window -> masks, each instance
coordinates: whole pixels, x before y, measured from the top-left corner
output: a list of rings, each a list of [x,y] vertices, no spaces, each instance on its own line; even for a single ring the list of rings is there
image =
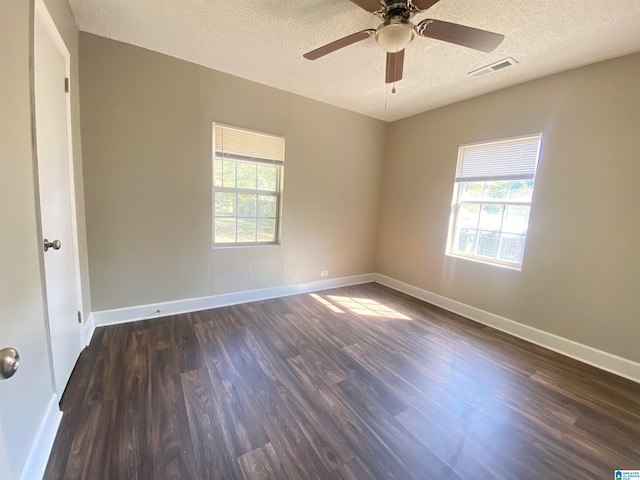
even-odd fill
[[[284,159],[284,138],[213,123],[213,246],[237,246],[246,245],[277,244],[279,240],[280,209],[282,178]]]
[[[539,134],[530,136],[478,144],[464,145],[459,148],[452,206],[447,253],[454,256],[463,257],[518,269],[522,266],[541,138]]]

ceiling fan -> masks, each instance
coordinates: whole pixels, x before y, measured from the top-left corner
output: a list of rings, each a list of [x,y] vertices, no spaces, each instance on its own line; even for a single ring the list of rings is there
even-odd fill
[[[350,0],[354,3],[365,10],[382,18],[384,22],[375,29],[366,29],[342,38],[304,54],[303,57],[310,60],[315,60],[330,53],[373,36],[381,47],[387,52],[386,61],[386,83],[393,83],[403,78],[404,50],[413,40],[417,35],[463,46],[488,53],[494,50],[504,39],[502,35],[458,24],[432,19],[424,19],[416,25],[409,21],[414,15],[425,11],[441,0]]]

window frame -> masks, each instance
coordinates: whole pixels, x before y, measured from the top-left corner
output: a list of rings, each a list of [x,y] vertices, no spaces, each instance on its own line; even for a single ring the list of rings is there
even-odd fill
[[[212,187],[212,247],[215,249],[270,246],[279,246],[281,242],[282,195],[284,170],[284,137],[264,132],[213,122],[212,127],[212,173],[211,177]],[[225,153],[219,156],[215,144],[215,131],[216,127],[226,128],[275,138],[282,139],[283,157],[282,161],[231,153]],[[237,168],[238,162],[257,166],[264,165],[276,167],[275,191],[259,190],[256,183],[256,189],[238,188],[237,183]],[[236,220],[246,218],[256,220],[256,242],[238,242],[237,223],[236,224],[236,242],[216,242],[216,218],[232,218]],[[242,194],[246,194],[271,196],[275,198],[275,217],[259,217],[257,210],[258,206],[256,202],[256,216],[239,216],[238,211],[238,196]],[[236,162],[236,187],[215,186],[215,164],[216,160],[227,160]],[[227,193],[235,193],[236,216],[231,216],[216,215],[216,192]],[[258,241],[257,222],[262,218],[275,220],[274,241]]]
[[[450,215],[448,234],[445,255],[456,258],[460,258],[490,265],[521,271],[524,263],[524,257],[535,191],[535,182],[540,159],[540,154],[542,146],[542,133],[459,145]],[[458,172],[464,153],[464,147],[487,146],[536,138],[538,142],[535,166],[531,176],[512,175],[492,176],[488,175],[481,179],[458,177]],[[484,190],[482,197],[475,199],[462,200],[461,193],[463,185],[467,183],[484,183],[484,189],[489,182],[510,181],[532,181],[531,198],[527,200],[492,199],[487,198]],[[499,254],[495,257],[489,257],[477,254],[479,236],[481,232],[499,233],[501,239],[503,234],[510,235],[520,235],[524,237],[522,261],[518,262],[498,258]],[[479,205],[478,222],[476,229],[468,229],[476,231],[475,253],[462,252],[455,249],[456,231],[464,229],[458,226],[458,220],[463,205]],[[529,206],[529,216],[527,220],[527,230],[521,234],[503,231],[504,223],[508,206]],[[483,205],[497,205],[503,207],[501,221],[499,230],[488,230],[479,228]],[[500,243],[497,251],[500,252]]]

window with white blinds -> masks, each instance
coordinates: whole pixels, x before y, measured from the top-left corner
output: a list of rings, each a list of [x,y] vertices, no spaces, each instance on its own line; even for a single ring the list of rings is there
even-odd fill
[[[284,137],[213,123],[213,246],[231,246],[277,244],[279,240],[282,177],[284,161]]]
[[[541,141],[541,134],[463,146],[459,148],[447,250],[448,254],[520,269],[522,265]]]
[[[460,147],[456,175],[456,181],[479,181],[500,179],[505,180],[529,180],[534,178],[537,164],[541,135],[480,144],[465,145]]]

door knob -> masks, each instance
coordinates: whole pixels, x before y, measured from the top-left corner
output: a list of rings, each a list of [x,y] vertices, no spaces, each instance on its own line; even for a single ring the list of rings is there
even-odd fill
[[[45,237],[44,242],[44,252],[48,251],[49,248],[53,248],[54,250],[58,250],[61,248],[61,244],[60,240],[55,240],[51,242],[50,242]]]
[[[15,374],[19,367],[20,359],[18,352],[13,348],[4,348],[0,350],[0,380],[7,379],[11,377]]]

